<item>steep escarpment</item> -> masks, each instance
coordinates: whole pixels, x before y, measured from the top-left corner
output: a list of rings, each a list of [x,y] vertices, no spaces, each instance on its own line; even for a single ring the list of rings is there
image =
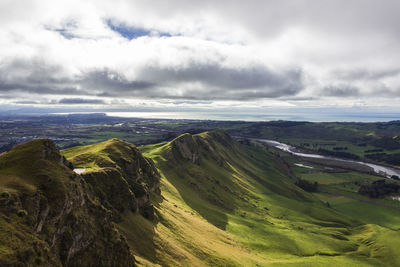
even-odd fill
[[[192,135],[187,133],[177,137],[168,144],[169,149],[167,155],[170,162],[177,163],[182,161],[187,161],[199,165],[201,158],[212,158],[220,164],[224,161],[225,156],[229,156],[229,153],[225,153],[228,150],[233,153],[235,142],[228,134],[222,131],[214,131],[196,135]]]
[[[397,242],[400,238],[398,231],[360,222],[339,212],[320,200],[313,194],[304,191],[294,184],[295,180],[287,173],[287,167],[278,155],[255,143],[241,144],[220,130],[193,135],[185,134],[169,142],[141,147],[139,151],[134,145],[115,139],[92,145],[72,148],[59,153],[50,140],[38,140],[19,146],[0,156],[0,266],[15,266],[151,266],[320,266],[324,265],[347,266],[390,266],[399,261]],[[85,169],[82,174],[74,173],[74,168]]]
[[[63,151],[63,154],[73,163],[75,167],[83,168],[87,171],[81,174],[87,183],[89,183],[100,200],[105,207],[113,211],[114,215],[118,217],[120,213],[126,210],[138,211],[150,219],[153,215],[147,211],[152,210],[152,205],[150,202],[150,193],[160,194],[160,176],[152,160],[142,156],[141,152],[132,144],[116,139],[111,139],[104,142],[87,146],[74,148]]]
[[[140,257],[140,262],[144,258],[152,264],[159,264],[163,266],[195,265],[200,266],[321,266],[327,264],[342,266],[373,266],[383,262],[390,262],[394,254],[382,248],[384,244],[392,248],[396,247],[379,239],[366,241],[360,238],[379,235],[377,228],[362,227],[361,223],[338,212],[319,200],[316,196],[304,191],[295,185],[295,179],[289,174],[287,164],[276,154],[255,143],[241,144],[222,131],[212,131],[194,135],[184,134],[169,142],[141,147],[143,154],[152,158],[161,174],[161,180],[163,201],[157,203],[158,224],[148,226],[146,234],[149,238],[135,249]],[[126,216],[122,224],[127,233],[133,220]],[[128,239],[128,244],[134,244],[141,233],[134,232]],[[392,234],[398,235],[394,230]]]
[[[252,168],[248,168],[252,165],[246,163],[257,161],[255,158],[249,158],[249,153],[244,149],[245,147],[233,139],[230,135],[223,131],[216,130],[202,133],[197,135],[185,134],[181,135],[165,145],[162,152],[167,160],[166,164],[170,170],[176,170],[185,167],[178,171],[183,175],[186,173],[193,173],[189,177],[195,177],[193,170],[196,169],[200,172],[217,169],[221,173],[244,172],[274,192],[284,195],[290,198],[295,198],[305,200],[311,196],[297,189],[288,178],[288,170],[284,163],[277,157],[270,157],[264,164],[270,172],[270,177],[262,177]],[[244,192],[248,191],[232,179],[232,176],[228,175],[224,180],[217,181],[217,185],[210,185],[207,187],[216,188],[221,188],[228,193],[242,195],[238,192]],[[209,197],[214,202],[223,203],[222,199],[226,194],[215,193],[213,197]],[[209,183],[211,179],[201,180],[192,181],[192,186],[197,186],[201,183]],[[223,206],[233,206],[232,203],[227,203]],[[207,195],[209,196],[211,190],[207,189]],[[285,179],[276,179],[283,176]]]
[[[174,139],[171,143],[171,150],[168,156],[168,157],[171,161],[176,162],[180,160],[178,159],[184,159],[189,161],[193,163],[198,163],[199,154],[198,149],[198,144],[191,134],[186,133]]]
[[[150,192],[159,192],[159,176],[150,159],[145,159],[134,146],[114,140],[111,145],[107,144],[101,152],[101,158],[95,158],[96,164],[90,172],[80,176],[73,171],[73,164],[60,154],[52,141],[44,139],[29,142],[15,147],[8,152],[0,155],[0,240],[0,266],[58,266],[133,266],[135,260],[124,237],[118,230],[115,223],[124,210],[140,211],[148,217],[152,217],[152,208],[148,201]]]

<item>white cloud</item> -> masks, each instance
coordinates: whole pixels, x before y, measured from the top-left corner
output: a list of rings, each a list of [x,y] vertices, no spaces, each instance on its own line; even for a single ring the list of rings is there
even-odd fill
[[[3,103],[18,102],[23,94],[30,97],[28,101],[44,103],[41,99],[55,100],[54,104],[61,99],[99,99],[91,103],[119,104],[118,99],[131,101],[170,100],[210,100],[217,105],[220,101],[229,104],[243,100],[259,106],[279,103],[283,105],[359,105],[360,101],[366,105],[397,105],[400,94],[400,52],[399,39],[400,25],[397,13],[400,4],[393,0],[382,3],[378,0],[326,1],[297,0],[275,1],[167,1],[76,1],[11,1],[5,0],[0,3],[0,95]],[[135,28],[151,34],[129,40],[109,27],[109,21],[132,34]]]

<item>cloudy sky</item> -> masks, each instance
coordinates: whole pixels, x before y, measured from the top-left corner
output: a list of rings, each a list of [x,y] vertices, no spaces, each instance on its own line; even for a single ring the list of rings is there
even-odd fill
[[[279,0],[215,1],[139,0],[36,0],[1,0],[0,8],[0,106],[127,108],[146,107],[197,107],[201,108],[258,107],[400,107],[400,0]]]

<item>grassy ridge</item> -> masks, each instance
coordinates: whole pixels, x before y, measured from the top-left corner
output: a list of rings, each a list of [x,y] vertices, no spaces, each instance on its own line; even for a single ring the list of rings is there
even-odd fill
[[[0,266],[109,266],[113,265],[124,266],[134,266],[134,259],[124,238],[119,233],[112,219],[111,211],[99,203],[98,197],[85,180],[71,170],[72,166],[59,152],[56,148],[55,143],[47,139],[40,139],[16,146],[8,152],[0,154]]]
[[[133,144],[127,143],[115,138],[103,142],[85,146],[75,147],[64,150],[62,150],[62,154],[72,162],[73,162],[75,167],[84,168],[88,170],[98,170],[104,167],[113,167],[115,164],[115,159],[129,161],[130,149],[134,149],[135,147]]]
[[[345,266],[372,266],[388,264],[398,259],[392,241],[386,242],[383,236],[390,234],[391,230],[373,225],[365,225],[363,221],[352,219],[352,216],[327,207],[318,197],[303,191],[295,186],[285,163],[272,154],[259,147],[244,146],[232,140],[222,132],[209,132],[185,137],[191,145],[179,149],[183,136],[171,142],[141,147],[141,151],[147,156],[153,159],[161,173],[162,198],[154,199],[159,219],[156,223],[147,224],[145,234],[137,231],[138,227],[129,227],[135,222],[134,215],[128,213],[120,227],[125,233],[143,265],[156,263],[169,266],[191,264],[202,265],[289,266],[323,266],[327,264]],[[143,238],[149,237],[150,242],[145,241],[139,246],[134,245],[139,233]],[[191,153],[197,153],[198,161],[190,161]]]
[[[258,145],[243,145],[233,140],[223,132],[217,131],[194,135],[186,134],[168,142],[140,147],[141,152],[153,160],[161,176],[161,195],[150,193],[151,201],[155,208],[156,218],[153,222],[128,209],[123,209],[117,224],[118,231],[125,237],[139,266],[309,266],[324,266],[328,265],[343,266],[389,266],[400,260],[396,253],[400,238],[398,232],[399,214],[363,201],[326,193],[310,194],[294,185],[295,175],[311,181],[318,181],[333,190],[341,183],[346,183],[361,178],[358,173],[334,173],[324,176],[322,167],[311,172],[302,167],[291,168],[286,159]],[[56,177],[50,183],[57,188],[48,191],[48,197],[65,194],[66,188],[57,185],[70,180],[71,171],[65,171],[59,167],[59,158],[52,160],[50,155],[46,161],[41,160],[42,143],[33,143],[28,147],[20,146],[15,152],[1,155],[0,188],[12,192],[33,192],[44,182],[39,180],[42,172],[48,177]],[[69,149],[62,152],[75,166],[87,169],[87,173],[99,173],[116,164],[116,160],[122,160],[119,164],[129,160],[128,155],[137,150],[133,145],[113,139],[102,143]],[[16,224],[9,224],[0,216],[1,240],[11,231],[16,237],[21,230],[28,239],[30,235],[16,219]],[[12,245],[24,247],[39,246],[41,241],[32,239],[32,243],[13,242],[0,247],[0,255],[7,253]],[[24,154],[34,155],[31,161],[15,165]],[[108,189],[112,190],[114,176],[106,175]],[[112,191],[104,190],[104,195],[113,206],[118,207],[109,198]],[[374,176],[364,176],[368,180],[373,180]],[[52,260],[42,258],[44,262]],[[126,203],[122,200],[116,204]]]

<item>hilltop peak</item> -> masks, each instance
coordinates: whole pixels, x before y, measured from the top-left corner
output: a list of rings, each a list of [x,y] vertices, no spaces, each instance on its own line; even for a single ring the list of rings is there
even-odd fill
[[[203,134],[206,139],[211,139],[220,143],[226,146],[232,146],[232,145],[234,141],[230,135],[224,131],[222,130],[212,130],[214,131],[210,131],[203,133]]]
[[[1,257],[0,266],[22,265],[35,266],[49,265],[60,266],[71,266],[88,265],[87,262],[96,263],[102,254],[102,263],[106,264],[115,261],[116,256],[123,266],[133,266],[134,259],[130,252],[125,240],[121,238],[114,225],[109,211],[95,201],[96,194],[83,179],[72,171],[72,164],[63,157],[52,140],[46,139],[37,139],[14,147],[0,156],[0,189],[7,198],[1,200],[0,211],[2,212],[1,225],[6,228],[7,235],[16,237],[7,240],[3,239],[1,243],[8,247],[19,247],[5,258]],[[115,240],[111,245],[106,241],[112,236]],[[116,249],[111,256],[106,256],[112,249]]]
[[[175,160],[173,161],[185,160],[189,161],[198,165],[201,155],[208,157],[210,155],[216,158],[219,158],[218,154],[215,150],[216,144],[218,144],[224,147],[229,149],[233,147],[234,141],[229,134],[223,131],[219,130],[210,131],[194,135],[187,133],[181,135],[177,137],[169,143],[171,148],[169,158]]]
[[[130,146],[134,146],[134,144],[130,143],[129,143],[118,138],[113,138],[109,139],[103,142],[105,144],[110,144],[108,145],[117,144],[124,144]]]
[[[62,156],[56,146],[55,142],[49,139],[35,139],[22,144],[17,145],[12,148],[9,152],[4,154],[6,158],[12,160],[16,159],[23,160],[31,162],[41,159],[42,160],[47,160],[59,162],[61,164],[66,166],[71,169],[73,169],[73,165]]]
[[[171,143],[176,142],[183,142],[189,140],[193,138],[193,135],[189,133],[184,133],[180,135],[172,140]]]
[[[10,152],[14,153],[18,151],[22,151],[29,150],[29,152],[35,153],[39,153],[41,152],[46,154],[43,156],[51,156],[55,154],[59,154],[55,144],[53,140],[47,139],[35,139],[25,143],[14,146],[10,151]]]
[[[140,151],[132,144],[115,138],[103,142],[86,146],[71,148],[63,151],[64,155],[78,167],[86,170],[81,175],[93,188],[97,195],[101,196],[101,201],[104,206],[114,211],[117,216],[120,211],[128,210],[139,211],[147,217],[153,217],[148,211],[149,207],[151,208],[149,196],[151,192],[160,193],[160,176],[151,159],[144,157]]]
[[[198,151],[198,144],[195,139],[194,136],[188,133],[186,133],[179,136],[170,142],[171,148],[171,158],[174,158],[175,160],[179,159],[183,159],[191,161],[193,163],[197,163],[198,161],[199,156]]]

